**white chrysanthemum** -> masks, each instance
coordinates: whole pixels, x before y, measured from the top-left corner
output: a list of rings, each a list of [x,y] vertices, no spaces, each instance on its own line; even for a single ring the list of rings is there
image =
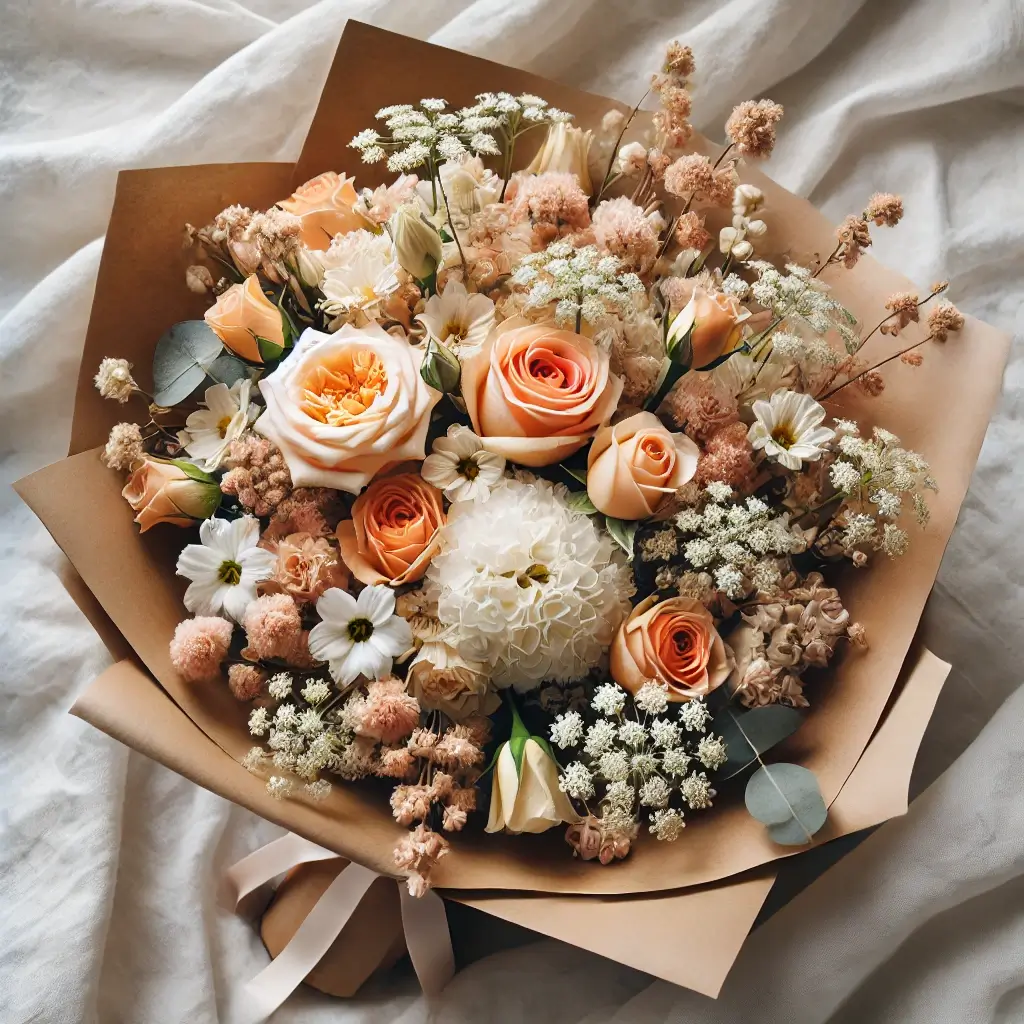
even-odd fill
[[[484,449],[482,440],[468,427],[454,423],[448,429],[446,436],[436,438],[432,445],[432,454],[426,457],[421,467],[421,474],[426,481],[444,492],[451,502],[489,498],[490,490],[501,480],[505,467],[505,458]]]
[[[748,439],[755,450],[763,449],[768,457],[774,459],[787,469],[797,470],[806,461],[814,461],[820,458],[826,445],[834,436],[834,431],[821,425],[826,414],[824,408],[809,395],[787,390],[780,390],[773,393],[769,401],[759,400],[754,402],[752,408],[755,419],[748,432]]]
[[[450,628],[450,641],[466,658],[494,666],[493,683],[526,692],[545,680],[564,682],[580,679],[599,663],[627,611],[632,588],[631,573],[608,536],[598,532],[591,519],[567,506],[565,487],[525,476],[503,480],[486,500],[457,504],[441,532],[441,549],[427,573],[429,596],[437,602],[439,620]]]
[[[359,310],[372,318],[378,313],[381,303],[399,287],[398,271],[399,267],[391,240],[387,234],[377,235],[369,231],[360,229],[335,237],[322,258],[325,270],[321,288],[324,295],[323,307],[326,312],[335,316]]]
[[[467,356],[479,348],[486,340],[495,321],[495,303],[485,295],[478,293],[469,293],[462,282],[450,279],[441,294],[430,297],[426,302],[423,312],[416,316],[416,320],[423,324],[429,336],[441,343],[449,344],[458,355]]]

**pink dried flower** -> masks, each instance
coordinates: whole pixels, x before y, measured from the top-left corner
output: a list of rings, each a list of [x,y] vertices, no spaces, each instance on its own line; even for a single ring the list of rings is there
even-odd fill
[[[434,747],[439,739],[437,734],[428,729],[418,728],[412,732],[407,742],[407,747],[413,756],[419,758],[430,758]]]
[[[451,770],[460,769],[466,769],[478,764],[483,760],[483,751],[465,736],[457,734],[456,729],[449,729],[434,748],[432,752],[432,759],[438,764]]]
[[[711,162],[707,157],[700,154],[693,153],[681,156],[665,170],[664,184],[666,191],[678,197],[684,198],[694,194],[703,194],[713,188],[714,173]]]
[[[680,248],[702,250],[706,248],[711,241],[711,235],[705,228],[703,219],[694,211],[689,211],[678,219],[675,229],[674,238]]]
[[[233,696],[242,703],[254,700],[262,695],[264,683],[266,678],[265,673],[255,666],[244,664],[232,664],[228,670],[228,684]]]
[[[677,41],[673,41],[668,47],[663,67],[664,72],[682,79],[688,78],[695,73],[695,64],[694,55],[691,47],[681,44]]]
[[[444,807],[443,813],[442,828],[446,831],[461,831],[465,825],[467,820],[467,815],[466,811],[458,807],[453,806],[449,804]]]
[[[965,324],[965,318],[953,304],[947,301],[941,301],[930,311],[927,324],[932,337],[936,340],[942,342],[946,341],[949,333],[959,332]]]
[[[584,231],[590,225],[589,202],[575,175],[571,173],[550,171],[537,175],[519,174],[514,177],[506,194],[511,201],[511,223],[529,222],[533,227],[534,248],[541,248],[558,238]]]
[[[292,488],[291,478],[282,454],[269,440],[249,434],[232,443],[225,465],[229,469],[221,481],[221,489],[224,493],[236,496],[240,504],[258,517],[269,516],[289,494]]]
[[[301,618],[294,600],[286,594],[267,594],[249,603],[241,621],[246,633],[248,649],[245,655],[258,659],[283,658],[294,649],[296,640],[302,630]]]
[[[176,628],[169,647],[172,665],[186,681],[197,682],[212,679],[218,676],[221,663],[227,655],[231,642],[233,630],[232,624],[223,618],[214,616],[198,616],[180,622]]]
[[[259,544],[276,555],[277,560],[272,578],[261,587],[268,591],[279,589],[299,603],[315,602],[325,590],[333,587],[346,588],[348,583],[348,574],[339,559],[337,551],[324,537],[315,537],[303,532],[292,533],[278,541],[267,539],[268,530]]]
[[[415,759],[407,747],[399,747],[395,748],[383,748],[380,752],[378,765],[376,769],[376,775],[401,779],[408,777],[414,766]]]
[[[407,882],[409,892],[415,896],[423,896],[429,887],[429,876],[433,868],[440,859],[448,854],[450,847],[448,841],[421,823],[411,832],[400,840],[396,846],[393,854],[396,867],[411,872]]]
[[[913,292],[898,292],[889,296],[885,303],[885,308],[890,311],[894,319],[887,323],[882,325],[880,329],[881,333],[895,336],[911,322],[919,322],[919,297]]]
[[[126,470],[131,468],[132,464],[144,457],[141,429],[137,423],[118,423],[112,428],[101,458],[105,465],[114,470]]]
[[[909,351],[901,354],[900,359],[903,363],[912,367],[918,367],[923,364],[924,358],[920,352],[914,351]]]
[[[601,849],[602,839],[600,820],[593,815],[589,815],[583,820],[568,827],[565,834],[566,841],[573,849],[578,856],[586,862],[598,858]]]
[[[271,521],[262,536],[262,541],[277,541],[291,534],[304,533],[314,537],[323,537],[328,535],[331,530],[317,501],[298,497],[301,491],[294,491],[291,497],[287,498],[279,504]]]
[[[603,865],[607,865],[618,859],[623,859],[629,854],[633,837],[627,830],[603,830],[602,840],[598,855],[599,862]]]
[[[468,814],[476,809],[477,805],[477,790],[475,786],[463,786],[465,787],[454,786],[448,798],[448,805],[460,809]]]
[[[724,427],[736,422],[740,416],[737,400],[727,389],[720,386],[711,374],[688,374],[667,398],[667,407],[674,420],[696,441],[704,442]]]
[[[380,185],[371,193],[364,193],[361,204],[356,207],[357,212],[372,224],[382,225],[390,219],[400,206],[414,198],[418,179],[416,175],[407,175],[403,174],[390,185]]]
[[[404,682],[396,678],[389,678],[371,682],[367,687],[367,693],[360,723],[356,731],[360,735],[377,739],[386,744],[392,744],[411,735],[419,721],[420,708],[417,700],[406,691]]]
[[[480,748],[485,747],[491,737],[492,729],[492,723],[488,717],[481,715],[473,715],[462,720],[457,726],[453,727],[453,732],[459,735],[464,736]]]
[[[867,633],[865,628],[861,623],[853,622],[847,628],[847,635],[849,639],[854,645],[864,649],[868,648]]]
[[[873,222],[878,226],[895,227],[902,217],[904,212],[903,201],[900,196],[889,193],[875,193],[870,198],[864,212],[864,218]]]
[[[653,147],[648,150],[647,157],[647,164],[651,171],[653,177],[656,182],[663,181],[665,173],[672,162],[671,157],[666,154],[660,149],[656,147]]]
[[[434,802],[442,802],[446,801],[453,791],[454,781],[451,775],[438,771],[433,774],[429,789],[431,800]]]
[[[664,226],[664,220],[656,211],[649,213],[626,197],[618,197],[601,203],[594,212],[592,224],[596,243],[621,260],[630,268],[644,274],[651,269],[658,254],[660,233]]]
[[[867,222],[863,218],[852,215],[848,215],[836,231],[836,237],[840,244],[838,255],[843,261],[845,267],[849,269],[856,265],[864,249],[869,248],[872,242]]]
[[[783,106],[768,99],[762,99],[755,101],[745,101],[736,106],[727,121],[725,127],[727,136],[739,152],[754,158],[766,158],[772,153],[776,140],[776,125],[783,115]]]
[[[753,450],[748,439],[746,426],[739,422],[734,422],[719,429],[709,437],[699,461],[694,480],[700,487],[716,480],[725,483],[741,494],[750,490],[754,483],[756,472]]]
[[[434,797],[429,787],[424,785],[400,785],[393,790],[390,800],[394,818],[400,825],[407,826],[416,821],[423,821],[428,817]]]
[[[855,382],[858,387],[868,395],[872,397],[878,397],[884,391],[885,383],[881,374],[875,371],[869,371],[856,378]]]

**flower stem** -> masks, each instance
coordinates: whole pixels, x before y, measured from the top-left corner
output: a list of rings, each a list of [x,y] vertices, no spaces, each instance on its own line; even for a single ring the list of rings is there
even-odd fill
[[[468,266],[462,246],[456,230],[452,220],[451,211],[443,186],[438,175],[438,187],[440,188],[441,196],[446,208],[447,218],[447,222],[458,251],[461,263],[468,273]]]
[[[593,201],[593,206],[596,207],[600,201],[605,191],[615,179],[613,172],[614,165],[622,139],[646,98],[650,95],[651,90],[649,86],[628,116],[621,129],[612,148],[608,166],[600,187]]]
[[[820,403],[826,400],[871,372],[876,371],[886,364],[923,345],[932,340],[933,334],[928,337],[899,351],[876,364],[867,368],[845,382],[830,390],[816,399]]]

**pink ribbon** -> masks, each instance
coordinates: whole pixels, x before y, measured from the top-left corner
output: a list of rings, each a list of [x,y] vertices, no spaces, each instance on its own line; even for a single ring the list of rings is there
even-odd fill
[[[232,1024],[259,1024],[279,1007],[317,964],[341,932],[372,883],[381,875],[351,861],[330,884],[280,954],[263,970],[231,996],[226,1018]],[[430,998],[440,992],[454,974],[454,959],[443,901],[431,890],[421,898],[412,897],[399,880],[403,928],[410,958],[424,994]],[[235,863],[226,873],[222,899],[235,909],[242,898],[278,875],[304,863],[337,858],[337,854],[290,832]]]

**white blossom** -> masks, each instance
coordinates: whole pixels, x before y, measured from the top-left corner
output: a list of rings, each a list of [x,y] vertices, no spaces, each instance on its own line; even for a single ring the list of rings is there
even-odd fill
[[[702,764],[711,770],[715,770],[725,763],[728,757],[726,745],[721,736],[707,735],[699,741],[697,755]]]
[[[675,809],[670,808],[656,810],[651,814],[649,830],[658,839],[664,841],[675,841],[685,826],[685,822],[681,813]]]
[[[668,700],[667,687],[661,685],[654,682],[646,682],[633,697],[638,708],[647,713],[656,715],[661,713],[668,707]]]
[[[687,731],[702,731],[711,717],[702,699],[692,699],[684,704],[680,713],[680,720]]]
[[[550,738],[560,749],[576,746],[579,742],[583,735],[583,719],[577,711],[570,711],[564,714],[557,716],[550,728]]]
[[[663,808],[667,805],[671,795],[671,789],[664,779],[659,776],[653,776],[645,781],[640,788],[639,795],[641,805],[656,808]]]
[[[577,761],[570,764],[562,771],[558,784],[560,789],[573,799],[586,800],[594,795],[593,777],[589,769],[581,762]]]
[[[715,790],[711,787],[706,775],[702,773],[694,773],[684,778],[680,786],[680,792],[690,808],[695,810],[702,809],[712,806],[712,798],[716,795]]]

